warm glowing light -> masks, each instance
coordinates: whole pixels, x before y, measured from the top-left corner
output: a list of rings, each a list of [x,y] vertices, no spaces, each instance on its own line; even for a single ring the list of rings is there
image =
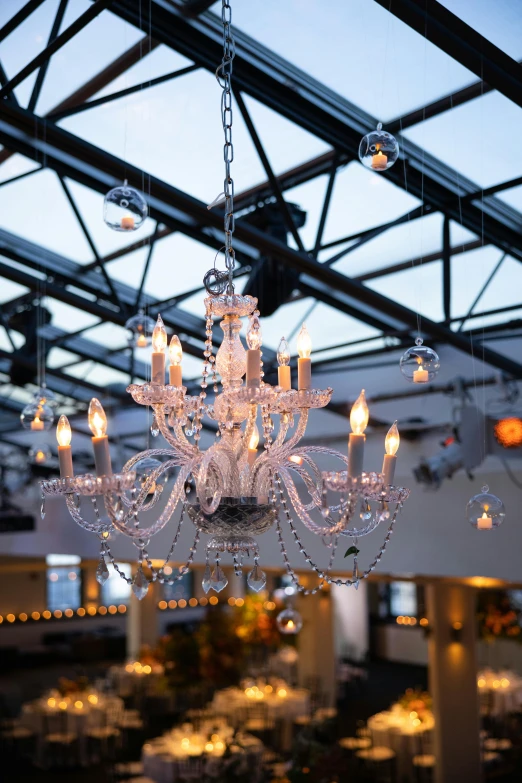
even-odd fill
[[[68,706],[66,701],[60,701],[58,705],[60,709],[65,710],[67,709],[67,705]]]
[[[98,613],[102,615],[108,614],[107,613],[107,608],[104,606],[99,606],[98,609]]]
[[[170,342],[169,347],[169,355],[170,363],[177,366],[181,364],[182,358],[183,353],[181,343],[177,335],[173,335]]]
[[[91,694],[88,696],[88,700],[91,704],[95,705],[98,703],[98,699],[97,695],[93,694]]]
[[[264,692],[268,694],[273,692],[273,686],[268,684],[264,686]]]
[[[217,596],[212,596],[211,598],[210,596],[209,603],[212,605],[216,605],[218,604],[218,600]]]
[[[123,613],[125,613],[127,609],[126,605],[122,604],[118,605],[118,612]]]
[[[50,697],[47,701],[48,706],[53,708],[56,706],[56,702],[55,698]]]
[[[412,722],[414,726],[418,726],[421,725],[421,720],[419,718],[415,718]]]
[[[51,613],[49,610],[45,610],[42,614],[42,617],[47,620],[51,618]]]
[[[183,738],[181,742],[182,749],[183,748],[185,749],[189,748],[190,744],[190,739],[188,738]]]
[[[294,455],[289,456],[289,460],[298,465],[302,465],[303,461],[302,457],[294,454]]]
[[[68,419],[65,415],[61,415],[58,422],[56,430],[56,436],[58,444],[63,447],[70,446],[72,434],[70,424]]]
[[[67,618],[68,618],[72,617],[74,613],[72,609],[68,608],[69,609],[66,609],[64,613]]]
[[[34,431],[39,431],[44,429],[44,422],[42,422],[38,413],[39,412],[37,412],[34,417],[34,418],[31,422],[31,430]]]
[[[224,750],[224,743],[220,741],[219,741],[215,743],[215,749],[219,751]]]
[[[199,604],[202,606],[207,606],[208,602],[208,599],[204,596],[199,599]]]
[[[181,608],[185,608],[187,605],[187,601],[184,599],[180,599],[178,602],[178,607]]]
[[[242,598],[237,598],[235,603],[237,607],[242,607],[244,604],[244,599]]]
[[[163,600],[159,602],[158,606],[160,610],[164,610],[167,609],[167,602]]]
[[[289,619],[286,626],[289,629],[294,629],[295,625],[293,620],[291,619]]]
[[[96,607],[92,606],[88,607],[87,611],[90,616],[92,616],[96,615]]]
[[[28,618],[27,614],[25,613],[21,613],[19,616],[19,620],[23,622],[26,622]]]
[[[456,622],[453,622],[452,626],[454,630],[459,631],[461,630],[463,626],[462,622],[458,621],[454,621]]]
[[[42,464],[46,462],[47,456],[46,452],[44,450],[38,449],[34,455],[34,460],[36,464]]]
[[[262,332],[257,317],[251,320],[249,327],[247,331],[246,337],[248,348],[252,350],[260,350],[262,343]]]
[[[49,574],[49,580],[53,582],[56,582],[58,579],[58,574],[53,572]]]
[[[421,626],[425,627],[428,626],[429,622],[427,618],[423,617],[424,618],[421,618],[419,622]]]
[[[480,688],[484,688],[486,685],[486,680],[483,678],[479,678],[478,681],[478,687]]]
[[[171,609],[175,609],[177,606],[177,601],[173,599],[171,599],[168,604],[169,608]]]
[[[116,614],[117,612],[118,611],[116,606],[114,605],[112,605],[108,607],[108,610],[110,614]]]
[[[167,344],[167,333],[165,329],[164,324],[162,320],[161,315],[158,314],[157,321],[153,331],[152,338],[152,343],[154,352],[161,353],[165,351]]]
[[[40,619],[40,613],[35,611],[36,612],[32,612],[31,616],[34,621],[35,619],[35,621]]]
[[[410,713],[410,717],[412,720],[418,717],[418,713],[415,711],[411,711]]]
[[[291,357],[289,346],[287,341],[283,335],[279,344],[277,352],[277,360],[279,366],[289,366]]]
[[[502,678],[500,682],[501,686],[501,687],[505,688],[509,687],[510,682],[509,681],[507,678]]]
[[[149,675],[152,671],[151,665],[147,664],[143,666],[143,673]]]
[[[285,698],[287,695],[287,690],[284,688],[279,688],[277,691],[277,693],[278,697],[283,698]],[[293,626],[293,622],[289,620],[288,627],[290,627],[290,622],[292,622],[292,626]]]
[[[74,705],[76,709],[83,709],[83,702],[79,700],[78,700],[76,701],[75,701]]]
[[[130,663],[125,666],[125,670],[129,673],[131,673],[134,671],[134,667],[132,663]]]
[[[106,435],[107,427],[107,420],[105,412],[101,404],[97,398],[92,398],[89,405],[88,414],[88,423],[94,437],[102,437]]]
[[[392,425],[387,434],[385,440],[385,446],[386,454],[390,456],[395,456],[398,450],[400,443],[400,437],[399,432],[397,426],[397,420]]]
[[[402,616],[397,616],[396,621],[397,624],[403,624],[404,622],[404,617]]]
[[[362,435],[368,423],[369,417],[369,412],[365,397],[365,391],[363,389],[352,407],[350,414],[350,424],[353,434]]]
[[[214,750],[214,746],[212,742],[207,742],[205,745],[205,751],[207,752],[211,752]],[[183,746],[183,742],[182,740],[182,744]]]
[[[139,348],[146,348],[148,343],[146,335],[142,333],[140,333],[137,338],[135,344],[135,346]]]
[[[498,689],[500,686],[500,681],[498,680],[494,680],[492,684],[492,685],[494,689]]]
[[[510,417],[498,420],[494,427],[494,431],[495,437],[498,443],[505,448],[516,448],[522,446],[522,419],[517,417]]]
[[[300,358],[309,358],[311,354],[312,350],[312,344],[311,339],[306,327],[306,324],[303,323],[297,339],[297,347],[298,353]]]
[[[255,451],[258,446],[260,437],[257,425],[254,426],[249,442],[248,446],[249,450]]]
[[[63,615],[62,611],[58,609],[53,612],[55,618],[60,619]]]
[[[198,602],[196,598],[194,597],[193,597],[189,599],[189,606],[193,607],[197,606]]]

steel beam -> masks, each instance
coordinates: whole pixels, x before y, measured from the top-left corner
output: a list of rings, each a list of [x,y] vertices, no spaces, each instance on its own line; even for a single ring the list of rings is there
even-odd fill
[[[436,0],[392,0],[374,0],[381,6],[393,14],[422,36],[435,45],[492,87],[522,107],[522,70],[516,61]]]
[[[0,42],[2,41],[20,25],[31,14],[45,1],[43,0],[29,0],[0,30]]]
[[[0,140],[34,158],[45,154],[49,166],[100,192],[105,192],[123,179],[125,174],[130,180],[139,181],[141,171],[78,138],[49,122],[11,104],[6,104],[0,123]],[[417,313],[346,276],[317,262],[306,254],[294,250],[250,225],[238,222],[236,230],[237,241],[257,250],[262,254],[269,254],[303,274],[318,291],[335,292],[343,296],[346,303],[360,312],[361,321],[368,317],[382,318],[383,314],[392,329],[417,329]],[[149,204],[154,218],[168,225],[173,219],[178,223],[183,216],[185,223],[194,226],[208,225],[221,230],[223,215],[208,210],[205,204],[151,175]],[[423,317],[423,330],[434,339],[445,342],[467,353],[481,351],[485,361],[517,377],[522,377],[522,366],[507,357],[490,350],[453,332],[446,327]]]

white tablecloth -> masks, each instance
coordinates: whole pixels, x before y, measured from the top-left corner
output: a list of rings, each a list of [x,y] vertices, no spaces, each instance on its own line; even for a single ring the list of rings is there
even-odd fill
[[[162,665],[158,664],[140,664],[136,662],[132,662],[124,665],[116,665],[111,667],[109,671],[109,677],[115,692],[122,697],[140,696],[152,692],[157,684],[159,679],[163,677],[164,673],[164,669]]]
[[[80,760],[82,764],[88,763],[87,750],[87,733],[89,729],[103,726],[116,724],[123,711],[123,701],[117,697],[91,692],[75,694],[69,697],[63,697],[58,693],[53,691],[40,699],[22,705],[21,724],[32,731],[37,737],[37,755],[38,761],[42,762],[46,735],[65,731],[78,736]],[[60,707],[66,704],[65,709]]]
[[[372,742],[374,746],[384,746],[392,749],[396,753],[397,779],[411,781],[415,778],[412,762],[414,756],[422,753],[423,739],[422,735],[425,731],[424,741],[430,741],[435,723],[431,712],[424,713],[420,725],[413,722],[417,719],[411,717],[409,712],[402,709],[399,705],[395,705],[391,710],[379,713],[369,718],[367,724],[372,736]]]
[[[510,670],[495,671],[491,669],[484,669],[478,672],[477,683],[481,704],[493,715],[501,715],[518,710],[522,705],[522,678]]]
[[[264,748],[260,740],[247,734],[238,733],[233,739],[234,729],[222,722],[213,720],[203,724],[196,734],[190,723],[175,729],[161,737],[150,741],[143,746],[142,757],[144,776],[158,783],[173,783],[178,777],[180,765],[190,758],[198,760],[202,766],[202,774],[211,777],[219,777],[232,766],[236,773],[247,773],[250,768],[252,780],[256,780],[261,769],[260,761]],[[224,753],[228,743],[230,752]]]

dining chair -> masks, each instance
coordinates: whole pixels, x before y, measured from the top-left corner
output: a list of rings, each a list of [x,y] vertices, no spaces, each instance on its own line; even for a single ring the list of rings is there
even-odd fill
[[[204,774],[204,768],[203,757],[199,756],[200,757],[189,757],[185,759],[180,759],[178,763],[178,779],[186,781],[201,781]]]
[[[53,714],[46,714],[44,717],[44,763],[54,766],[74,766],[78,761],[78,734],[70,729],[70,717],[66,710]]]
[[[435,762],[436,762],[433,745],[433,731],[427,730],[415,734],[416,752],[412,760],[415,773],[415,779],[417,783],[430,783],[434,780],[435,768]]]
[[[370,747],[360,749],[355,752],[355,757],[364,776],[369,780],[381,783],[396,783],[396,752],[390,747],[391,741],[385,734],[383,745],[374,745],[371,732],[365,722],[359,721],[356,735],[361,739],[370,739]]]

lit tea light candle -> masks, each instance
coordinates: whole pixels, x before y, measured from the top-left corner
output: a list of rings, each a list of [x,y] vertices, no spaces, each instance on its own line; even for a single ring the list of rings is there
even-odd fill
[[[484,688],[486,685],[486,680],[483,678],[479,678],[478,681],[478,687],[480,688]]]
[[[348,455],[348,473],[349,477],[353,478],[362,474],[363,470],[364,446],[366,438],[364,431],[368,423],[369,417],[369,412],[365,397],[365,391],[363,389],[353,406],[350,415],[350,423],[352,430],[349,436]]]
[[[183,353],[181,343],[177,335],[173,335],[169,345],[169,356],[170,360],[169,375],[169,384],[173,386],[180,387],[182,386],[182,369],[181,365]]]
[[[73,477],[74,473],[73,471],[72,454],[70,443],[72,437],[70,424],[66,415],[61,415],[57,425],[56,434],[58,445],[58,453],[60,472],[60,478]]]
[[[256,424],[254,428],[251,435],[248,446],[248,455],[247,457],[249,466],[252,467],[256,459],[257,455],[257,450],[259,442],[259,432]]]
[[[247,354],[246,377],[246,385],[250,387],[255,387],[260,386],[261,380],[261,355],[262,335],[260,326],[257,317],[253,317],[250,324],[246,337],[248,347]]]
[[[481,517],[478,518],[477,523],[477,529],[492,529],[492,518],[487,515],[487,508]]]
[[[311,357],[312,345],[310,336],[304,323],[303,323],[297,339],[297,348],[299,356],[298,363],[298,390],[308,390],[311,386]]]
[[[287,391],[291,389],[291,383],[290,352],[288,344],[284,336],[282,337],[277,351],[278,371],[278,384],[283,390]]]
[[[107,421],[105,412],[101,404],[97,398],[92,398],[89,406],[88,417],[89,426],[93,434],[92,441],[94,451],[95,467],[97,476],[112,475],[112,469],[108,438],[106,434],[107,426]]]
[[[157,321],[153,331],[152,340],[153,349],[151,365],[151,383],[164,385],[165,381],[165,351],[167,344],[167,334],[161,317],[158,313]]]
[[[372,157],[372,161],[371,165],[372,169],[379,171],[385,170],[387,168],[388,158],[380,149]]]
[[[428,371],[423,368],[421,361],[419,361],[419,368],[413,372],[413,383],[427,383],[429,379],[429,375]]]
[[[400,442],[400,437],[397,425],[397,421],[395,421],[387,434],[385,441],[385,447],[386,453],[384,458],[382,470],[383,476],[383,482],[385,486],[393,485],[394,476],[396,464],[396,455]]]
[[[98,702],[98,698],[95,694],[91,694],[88,696],[88,700],[92,705],[96,705]]]
[[[76,709],[80,709],[79,710],[83,709],[83,702],[78,700],[79,701],[75,701],[74,705]]]
[[[137,338],[135,343],[136,347],[141,348],[146,348],[148,343],[146,335],[142,333],[140,333]]]
[[[31,422],[31,430],[34,431],[40,431],[44,430],[44,423],[40,418],[39,414],[37,412],[34,418]]]
[[[134,230],[135,226],[135,221],[133,216],[129,215],[126,215],[121,218],[121,229],[126,230]]]

